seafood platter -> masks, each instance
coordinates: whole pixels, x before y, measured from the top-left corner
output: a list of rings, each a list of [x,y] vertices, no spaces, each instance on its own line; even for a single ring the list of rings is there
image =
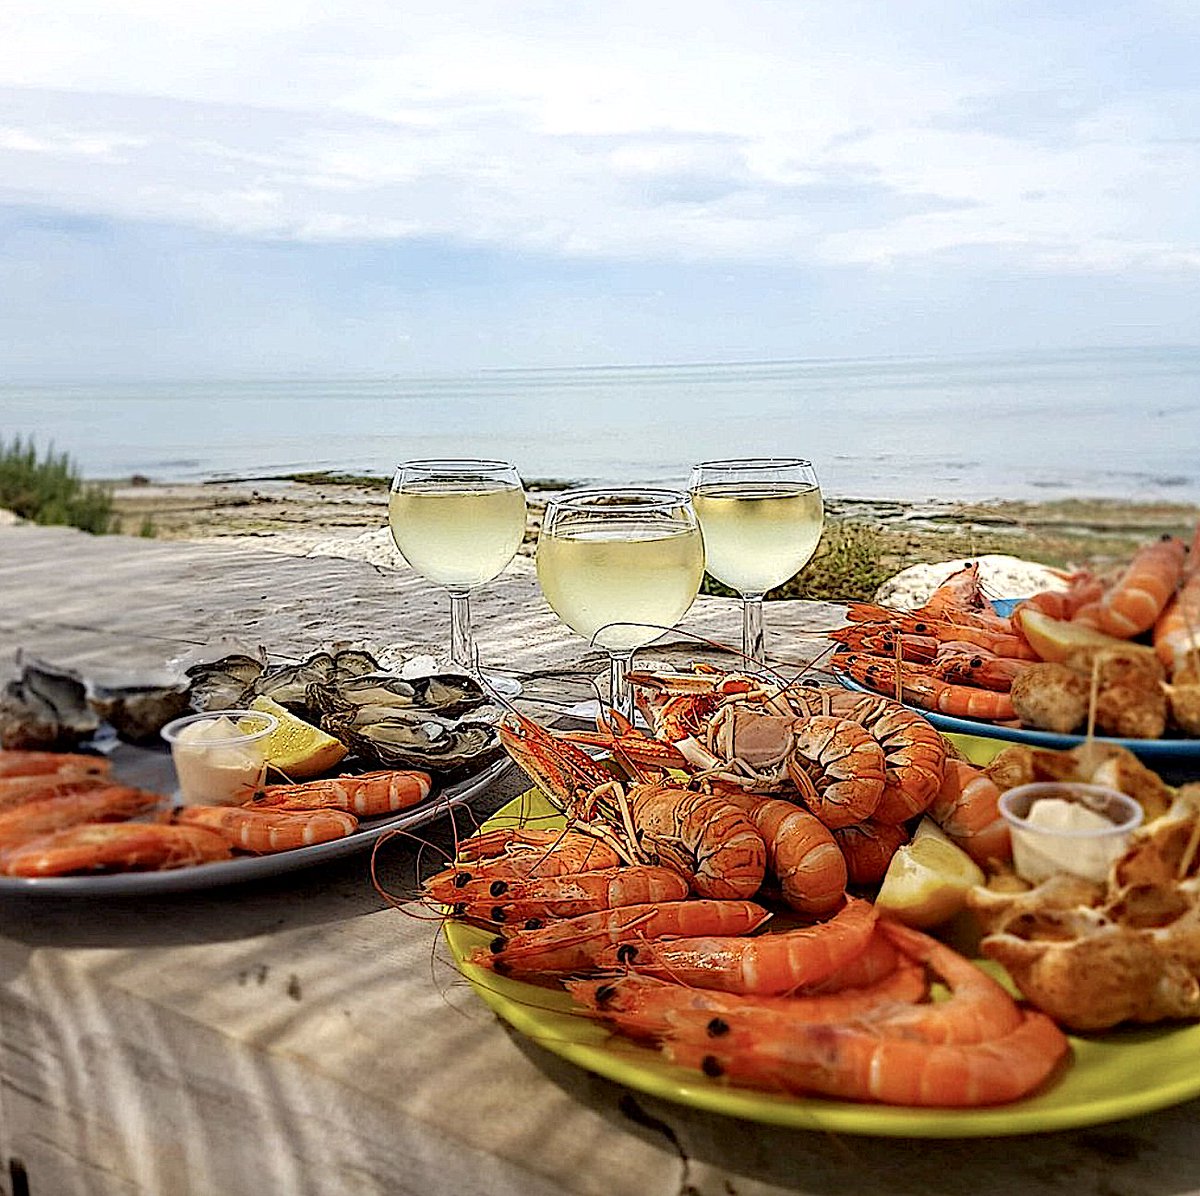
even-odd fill
[[[1091,736],[1122,742],[1144,757],[1200,757],[1200,526],[1190,547],[1172,535],[1146,544],[1109,578],[1084,570],[1064,577],[1062,587],[1017,600],[989,601],[981,591],[977,566],[969,565],[944,583],[916,610],[900,611],[865,603],[849,604],[848,624],[830,633],[841,649],[833,662],[836,674],[846,687],[884,694],[925,712],[941,728],[1049,746],[1069,746]]]
[[[510,766],[494,726],[484,716],[490,698],[471,677],[443,673],[412,679],[385,672],[373,655],[362,650],[334,647],[297,663],[269,664],[265,651],[235,653],[190,664],[176,684],[98,685],[75,671],[29,657],[18,658],[19,677],[7,685],[0,708],[0,891],[75,894],[184,890],[252,880],[324,862],[369,847],[383,835],[428,823],[482,792]],[[181,714],[228,711],[266,711],[279,729],[264,768],[241,793],[181,805],[160,733]]]
[[[838,686],[697,666],[687,672],[630,674],[644,728],[603,711],[594,730],[550,729],[510,710],[499,721],[500,740],[537,786],[460,844],[454,862],[423,881],[423,900],[443,918],[454,963],[489,1007],[544,1048],[633,1088],[722,1113],[796,1127],[885,1135],[945,1137],[1041,1132],[1092,1124],[1162,1108],[1200,1094],[1200,783],[1173,784],[1112,737],[1090,736],[1068,749],[945,733],[907,703]],[[1021,814],[1012,799],[1049,787]],[[1169,684],[1193,686],[1184,664]]]

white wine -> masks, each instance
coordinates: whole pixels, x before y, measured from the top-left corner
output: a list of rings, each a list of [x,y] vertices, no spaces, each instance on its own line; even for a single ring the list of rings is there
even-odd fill
[[[513,558],[524,534],[526,514],[524,492],[518,487],[497,485],[494,481],[455,480],[413,480],[392,491],[389,502],[389,523],[397,548],[412,567],[429,580],[450,589],[468,590],[498,576]]]
[[[537,552],[537,572],[542,591],[552,609],[572,630],[612,652],[631,651],[656,639],[688,610],[697,594],[704,570],[703,542],[697,526],[672,528],[631,519],[594,524],[563,525],[553,534],[542,533]]]
[[[790,579],[813,557],[823,529],[823,504],[819,487],[798,482],[744,482],[703,483],[691,491],[693,504],[702,527],[707,571],[715,578],[743,594],[760,594]]]

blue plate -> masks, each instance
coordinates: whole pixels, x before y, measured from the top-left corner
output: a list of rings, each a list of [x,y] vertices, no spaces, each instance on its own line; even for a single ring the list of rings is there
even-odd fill
[[[1038,730],[1004,726],[983,721],[948,716],[905,703],[907,707],[924,716],[932,725],[944,731],[1012,741],[1045,748],[1069,749],[1085,741],[1085,735],[1068,735]],[[1200,761],[1200,739],[1127,739],[1096,736],[1098,741],[1126,748],[1141,758],[1183,761]],[[836,656],[831,667],[836,678],[845,688],[874,695],[878,692],[859,683],[837,668]],[[991,599],[990,604],[997,615],[1008,617],[1023,598]]]
[[[1066,735],[1045,731],[1006,726],[982,721],[949,716],[904,703],[910,709],[920,714],[939,730],[1006,740],[1046,748],[1071,748],[1085,741],[1085,735]],[[1141,759],[1170,759],[1200,762],[1200,739],[1130,739],[1096,736],[1097,741],[1127,748]],[[836,667],[836,657],[832,669],[835,677],[845,688],[878,696],[878,692],[859,683]]]

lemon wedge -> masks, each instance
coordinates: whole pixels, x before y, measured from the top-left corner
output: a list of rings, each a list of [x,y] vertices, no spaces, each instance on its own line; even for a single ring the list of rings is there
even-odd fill
[[[271,699],[259,696],[252,701],[249,708],[274,715],[280,723],[267,739],[266,760],[269,766],[292,780],[304,780],[319,775],[336,765],[347,753],[346,746],[329,734],[297,717]]]
[[[966,853],[949,839],[931,819],[923,818],[911,842],[900,847],[893,856],[875,902],[877,908],[909,926],[927,928],[945,923],[964,907],[968,890],[985,882],[985,874]]]

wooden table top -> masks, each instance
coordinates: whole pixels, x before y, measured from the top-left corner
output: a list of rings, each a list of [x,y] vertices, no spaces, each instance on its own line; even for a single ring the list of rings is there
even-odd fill
[[[73,1194],[412,1193],[594,1194],[947,1193],[1187,1192],[1200,1190],[1200,1136],[1194,1133],[1196,1101],[1108,1126],[1019,1138],[919,1141],[792,1131],[725,1118],[630,1091],[563,1061],[494,1018],[452,969],[437,927],[413,904],[393,909],[370,883],[365,855],[259,882],[187,894],[97,899],[0,898],[0,1149],[11,1170],[10,1192]],[[17,648],[84,670],[153,669],[191,647],[234,639],[296,657],[343,638],[409,653],[440,646],[446,631],[444,602],[416,576],[330,558],[302,559],[217,544],[168,543],[17,526],[0,530],[0,671],[10,671]],[[482,659],[523,673],[532,696],[558,702],[586,696],[604,662],[556,621],[527,572],[505,575],[473,600]],[[820,632],[841,621],[838,607],[780,602],[767,609],[767,625],[780,656],[797,664],[825,650]],[[737,603],[702,598],[684,624],[698,635],[729,642],[738,636]],[[415,876],[416,846],[387,857],[386,884],[403,894]],[[478,806],[483,816],[525,787],[515,769]],[[423,829],[427,854],[451,850],[454,830],[445,821]],[[679,662],[697,652],[690,642],[647,649],[645,657]]]

